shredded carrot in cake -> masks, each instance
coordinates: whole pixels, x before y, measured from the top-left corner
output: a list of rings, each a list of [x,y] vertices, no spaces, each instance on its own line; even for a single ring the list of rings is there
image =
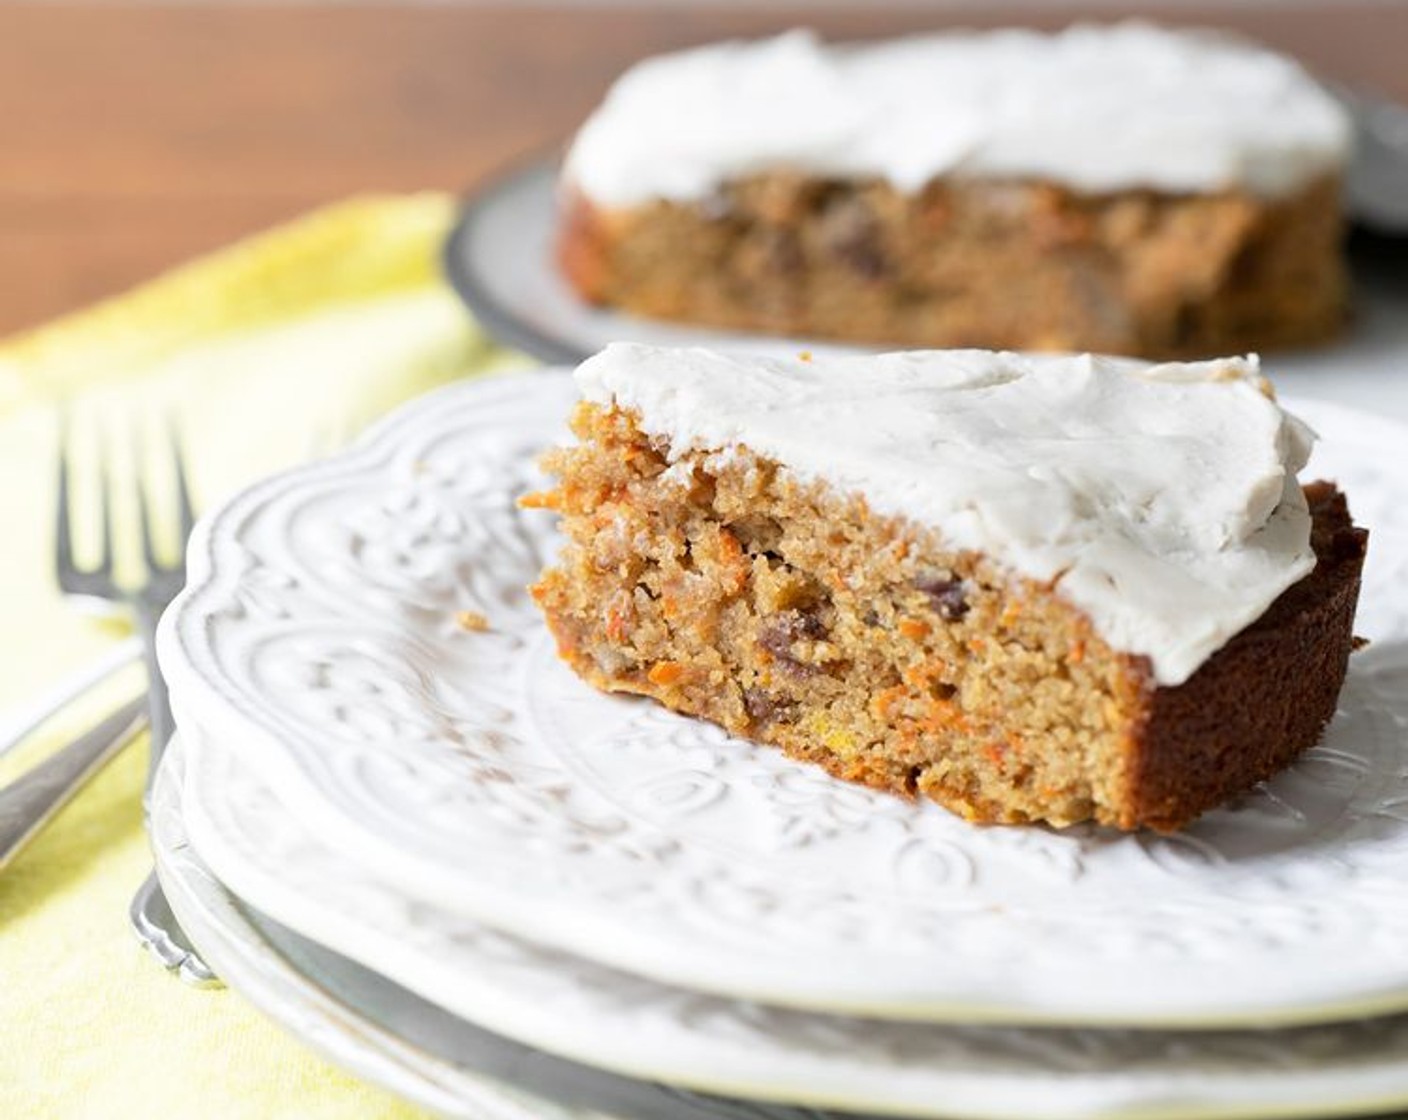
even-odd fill
[[[606,613],[606,632],[611,641],[624,642],[629,631],[630,619],[633,612],[629,595],[622,593],[614,597]]]
[[[661,661],[653,665],[647,673],[647,679],[653,684],[662,686],[676,683],[684,675],[685,669],[680,663],[672,661]]]
[[[553,489],[548,491],[533,492],[520,496],[517,502],[518,508],[527,509],[561,510],[563,506],[561,489]]]

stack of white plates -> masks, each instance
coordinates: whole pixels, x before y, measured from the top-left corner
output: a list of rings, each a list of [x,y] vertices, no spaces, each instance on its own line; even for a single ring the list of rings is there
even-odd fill
[[[205,520],[191,546],[191,585],[163,622],[162,654],[182,732],[160,784],[155,829],[161,875],[184,926],[226,980],[309,1042],[364,1075],[448,1114],[479,1117],[817,1117],[816,1109],[916,1117],[1264,1117],[1364,1113],[1408,1106],[1408,487],[1405,427],[1331,405],[1290,402],[1323,437],[1307,476],[1336,478],[1373,534],[1358,627],[1364,637],[1327,738],[1288,772],[1175,836],[971,826],[937,808],[873,794],[645,702],[596,694],[562,667],[524,589],[555,550],[550,514],[518,510],[514,498],[539,484],[534,455],[562,438],[573,387],[559,370],[457,385],[405,408],[344,456],[263,482]],[[485,617],[487,630],[459,624],[462,611]]]

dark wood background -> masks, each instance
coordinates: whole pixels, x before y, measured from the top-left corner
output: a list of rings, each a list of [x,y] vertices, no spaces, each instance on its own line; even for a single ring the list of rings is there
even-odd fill
[[[465,189],[502,164],[561,141],[590,109],[613,75],[633,59],[662,48],[808,23],[833,36],[857,37],[952,25],[1026,24],[1055,27],[1083,14],[1109,18],[1129,10],[1003,4],[836,8],[412,6],[66,5],[0,5],[0,336],[117,291],[172,264],[331,199],[364,190]],[[1325,1],[1321,3],[1139,6],[1138,11],[1171,22],[1233,27],[1300,56],[1320,72],[1408,100],[1408,5]]]

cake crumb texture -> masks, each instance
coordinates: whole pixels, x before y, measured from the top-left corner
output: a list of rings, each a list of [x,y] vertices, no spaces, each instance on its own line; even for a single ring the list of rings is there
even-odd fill
[[[1325,177],[1284,198],[1264,199],[1234,188],[1200,195],[1137,189],[1097,195],[1030,180],[938,180],[912,195],[881,181],[812,178],[779,169],[722,185],[708,202],[658,200],[625,209],[606,209],[568,188],[556,251],[564,273],[584,299],[650,317],[792,336],[846,339],[913,347],[1080,351],[1167,358],[1289,348],[1326,342],[1339,333],[1347,318],[1348,281],[1341,255],[1342,224],[1337,176]]]
[[[1070,824],[1091,820],[1123,829],[1175,830],[1219,802],[1269,776],[1317,740],[1331,717],[1346,668],[1366,534],[1352,525],[1343,497],[1329,484],[1309,485],[1316,567],[1181,685],[1158,687],[1146,658],[1114,650],[1095,632],[1084,614],[1036,581],[1015,576],[978,552],[953,550],[934,530],[869,510],[863,498],[804,481],[740,444],[724,454],[696,449],[672,457],[667,440],[642,433],[634,412],[587,401],[573,415],[578,444],[548,453],[546,464],[560,484],[524,504],[559,511],[567,540],[561,559],[533,588],[564,659],[585,679],[602,690],[636,693],[826,768],[833,775],[906,796],[928,797],[976,822]]]

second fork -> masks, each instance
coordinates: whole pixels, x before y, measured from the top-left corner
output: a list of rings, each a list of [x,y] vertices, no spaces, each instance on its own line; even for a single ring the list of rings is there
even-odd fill
[[[174,559],[165,563],[158,554],[153,502],[140,465],[137,470],[136,504],[143,573],[135,586],[126,586],[118,580],[112,510],[112,470],[105,454],[99,469],[101,541],[97,564],[80,567],[74,550],[68,425],[64,422],[60,442],[59,501],[56,563],[59,586],[67,595],[89,601],[97,600],[131,610],[141,642],[149,679],[150,759],[143,801],[146,809],[162,755],[174,729],[166,684],[155,655],[155,632],[160,616],[185,583],[184,551],[195,520],[189,485],[179,442],[172,426],[166,426],[179,532],[179,546]],[[210,983],[216,980],[180,930],[153,874],[140,886],[129,912],[137,936],[167,968],[193,983]]]

